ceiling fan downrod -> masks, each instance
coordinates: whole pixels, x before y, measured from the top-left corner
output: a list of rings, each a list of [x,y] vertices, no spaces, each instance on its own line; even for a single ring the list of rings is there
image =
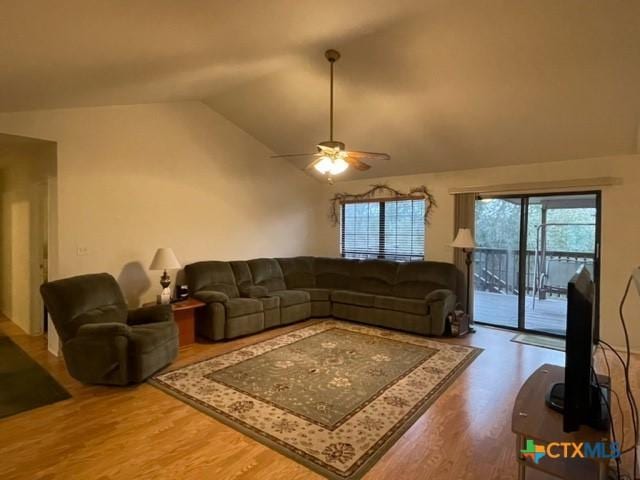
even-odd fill
[[[325,52],[325,58],[329,61],[330,65],[330,137],[330,142],[333,142],[333,126],[334,104],[334,64],[341,56],[339,52],[332,49],[330,49]]]

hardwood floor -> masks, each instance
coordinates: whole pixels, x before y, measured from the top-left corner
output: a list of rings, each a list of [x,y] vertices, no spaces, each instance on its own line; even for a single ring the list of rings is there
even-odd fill
[[[0,420],[0,479],[205,479],[312,479],[321,477],[300,465],[147,384],[127,388],[84,386],[67,375],[63,361],[47,352],[45,338],[25,336],[12,322],[0,319],[0,331],[10,336],[70,391],[72,399]],[[543,362],[563,364],[563,353],[510,342],[514,332],[479,327],[477,333],[461,339],[442,340],[480,347],[486,349],[365,476],[366,480],[381,479],[425,480],[450,479],[513,479],[517,475],[514,455],[515,439],[510,430],[510,419],[514,398],[524,380]],[[183,365],[281,334],[314,322],[310,321],[225,343],[194,344],[183,348],[174,366]],[[614,386],[621,393],[621,371],[614,366]],[[638,391],[639,367],[633,366],[634,390]],[[627,428],[627,444],[631,437],[631,429]]]

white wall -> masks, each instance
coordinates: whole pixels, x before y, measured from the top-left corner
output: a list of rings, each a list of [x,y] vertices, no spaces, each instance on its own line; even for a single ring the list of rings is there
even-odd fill
[[[367,190],[372,183],[384,183],[401,190],[425,184],[436,197],[438,206],[434,211],[425,236],[425,252],[427,260],[452,261],[453,251],[450,246],[454,233],[453,196],[448,193],[449,188],[457,187],[502,184],[610,176],[622,178],[622,185],[603,187],[602,192],[601,310],[602,334],[604,339],[615,345],[624,345],[617,310],[628,277],[633,267],[640,265],[640,155],[609,157],[527,165],[489,168],[441,173],[403,176],[338,183],[327,189],[323,202],[328,208],[328,200],[336,192],[360,193]],[[627,302],[626,316],[634,349],[640,350],[640,297],[633,291]],[[320,251],[326,255],[339,255],[338,229],[331,226],[325,215],[321,215],[318,222],[323,228],[323,232],[319,233]]]
[[[0,132],[57,141],[59,269],[54,276],[66,276],[89,272],[108,271],[118,278],[132,306],[156,297],[159,272],[148,272],[147,267],[157,246],[172,246],[183,263],[204,259],[225,259],[306,254],[338,255],[337,229],[330,226],[327,216],[328,200],[335,191],[360,192],[375,182],[370,179],[325,187],[284,162],[268,158],[271,151],[200,102],[74,109],[0,114]],[[380,179],[399,189],[425,184],[434,192],[439,205],[426,232],[427,259],[452,261],[452,249],[448,247],[453,235],[453,197],[447,193],[450,187],[566,179],[601,176],[621,176],[623,185],[603,188],[602,274],[601,278],[603,337],[617,345],[623,344],[617,318],[617,305],[630,269],[640,263],[640,156],[625,156],[408,176]],[[640,347],[640,300],[632,294],[627,311],[635,348]],[[77,255],[78,247],[87,248],[87,255]]]
[[[281,160],[271,159],[267,148],[200,102],[176,103],[73,109],[0,114],[0,132],[57,141],[58,176],[57,181],[59,256],[58,277],[105,271],[117,277],[132,307],[153,299],[159,290],[159,272],[149,272],[147,268],[156,249],[162,246],[172,247],[183,264],[204,259],[245,259],[261,256],[284,256],[313,253],[320,184]],[[86,249],[86,255],[78,255],[78,249]]]

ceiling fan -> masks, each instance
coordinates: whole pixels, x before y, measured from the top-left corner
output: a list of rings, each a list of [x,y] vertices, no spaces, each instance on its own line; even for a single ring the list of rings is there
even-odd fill
[[[363,160],[389,160],[390,156],[386,153],[382,153],[359,151],[352,150],[347,152],[344,142],[334,140],[333,136],[334,90],[334,64],[340,58],[340,54],[337,50],[330,49],[325,52],[325,56],[330,64],[330,107],[329,140],[320,142],[316,146],[318,152],[312,153],[287,154],[271,156],[273,158],[314,157],[311,161],[304,169],[306,171],[313,168],[322,174],[327,176],[329,183],[333,183],[332,177],[342,173],[350,167],[360,171],[366,171],[372,167]]]

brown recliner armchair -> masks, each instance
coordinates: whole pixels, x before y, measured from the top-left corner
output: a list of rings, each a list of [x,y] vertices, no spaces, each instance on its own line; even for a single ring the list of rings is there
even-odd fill
[[[72,277],[43,284],[40,289],[45,305],[49,312],[62,343],[62,350],[67,367],[72,377],[85,383],[121,385],[143,381],[150,376],[173,361],[178,353],[178,332],[170,305],[156,305],[128,311],[123,295],[115,279],[106,272]]]

